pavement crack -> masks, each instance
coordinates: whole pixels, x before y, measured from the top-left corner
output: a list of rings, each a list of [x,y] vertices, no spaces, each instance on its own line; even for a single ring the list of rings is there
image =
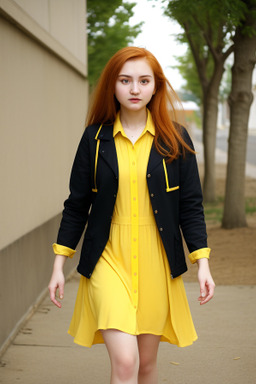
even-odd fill
[[[32,329],[30,328],[23,328],[20,330],[20,334],[21,332],[22,334],[27,335],[32,334]]]

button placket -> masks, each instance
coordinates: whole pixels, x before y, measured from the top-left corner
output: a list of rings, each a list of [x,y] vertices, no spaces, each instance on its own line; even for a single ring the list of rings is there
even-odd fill
[[[132,297],[134,308],[137,309],[138,303],[138,242],[139,229],[138,216],[138,188],[137,169],[137,165],[136,152],[135,145],[129,145],[129,155],[130,177],[130,181],[131,203],[131,261],[131,268],[132,290]]]

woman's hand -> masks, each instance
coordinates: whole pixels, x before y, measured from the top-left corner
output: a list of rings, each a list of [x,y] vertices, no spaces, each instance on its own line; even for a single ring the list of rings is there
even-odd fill
[[[48,287],[51,301],[59,308],[61,308],[61,303],[57,300],[56,299],[56,292],[58,288],[58,290],[60,299],[63,299],[64,295],[64,290],[65,280],[63,271],[63,267],[67,257],[65,256],[60,255],[56,255],[55,261],[54,263],[52,276]]]
[[[197,259],[198,269],[198,279],[200,287],[200,295],[198,299],[199,302],[200,300],[200,305],[202,305],[206,303],[212,298],[214,294],[215,284],[212,277],[210,272],[209,263],[207,258],[203,258],[198,260]]]

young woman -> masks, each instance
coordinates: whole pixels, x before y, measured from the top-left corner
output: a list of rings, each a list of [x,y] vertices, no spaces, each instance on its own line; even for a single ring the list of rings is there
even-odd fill
[[[79,145],[72,169],[70,184],[70,195],[66,201],[57,241],[53,246],[56,256],[49,289],[52,302],[60,308],[60,303],[56,298],[57,288],[61,299],[64,293],[63,265],[68,257],[72,257],[83,231],[86,227],[78,268],[81,278],[74,312],[69,331],[76,343],[89,347],[93,344],[105,342],[111,361],[111,383],[157,384],[157,353],[160,340],[183,347],[192,344],[197,338],[188,305],[181,275],[187,270],[181,236],[181,230],[188,247],[190,261],[198,264],[198,276],[200,287],[199,304],[205,304],[213,297],[214,283],[210,273],[208,262],[209,254],[202,202],[202,195],[193,145],[186,130],[178,123],[175,105],[179,102],[155,57],[144,48],[128,47],[117,52],[108,62],[99,81],[89,115],[86,129]]]

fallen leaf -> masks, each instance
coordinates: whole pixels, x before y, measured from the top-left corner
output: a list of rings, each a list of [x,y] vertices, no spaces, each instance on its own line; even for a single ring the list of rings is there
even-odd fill
[[[174,365],[179,365],[181,363],[171,361],[170,363]]]

